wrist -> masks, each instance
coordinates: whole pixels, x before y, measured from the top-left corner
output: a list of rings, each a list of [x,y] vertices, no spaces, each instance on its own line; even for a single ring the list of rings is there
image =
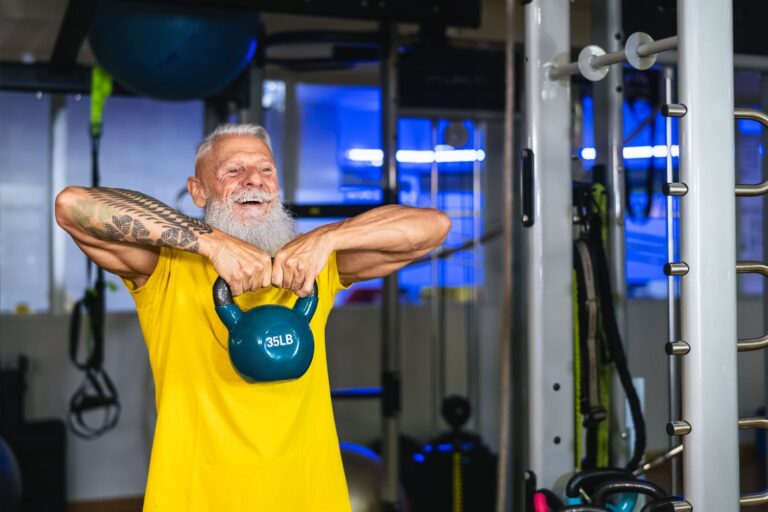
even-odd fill
[[[340,242],[341,240],[341,226],[344,221],[326,225],[319,228],[317,233],[320,238],[321,244],[325,246],[329,253],[343,249]]]
[[[216,228],[212,228],[212,232],[199,236],[199,253],[210,260],[214,260],[224,242],[227,234]]]

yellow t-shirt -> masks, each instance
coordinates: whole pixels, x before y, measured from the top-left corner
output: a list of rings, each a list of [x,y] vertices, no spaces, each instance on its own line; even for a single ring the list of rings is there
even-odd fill
[[[199,255],[162,247],[157,267],[145,285],[135,289],[126,282],[136,302],[142,332],[146,341],[156,389],[157,420],[143,511],[149,512],[268,512],[347,511],[351,510],[332,411],[325,348],[325,325],[336,294],[342,287],[333,253],[318,277],[319,304],[310,324],[315,340],[314,358],[307,372],[297,380],[272,383],[246,383],[231,366],[227,348],[228,332],[213,309],[212,286],[217,276],[209,260]],[[297,297],[289,290],[268,288],[237,297],[235,302],[244,310],[266,303],[292,307]]]

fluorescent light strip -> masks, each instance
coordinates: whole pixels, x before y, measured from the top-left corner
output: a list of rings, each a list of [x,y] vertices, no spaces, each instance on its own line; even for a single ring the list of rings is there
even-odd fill
[[[638,159],[655,157],[658,158],[663,158],[667,156],[667,147],[663,145],[655,146],[632,146],[623,148],[623,157],[626,159]],[[596,156],[596,149],[591,147],[586,147],[581,149],[580,153],[583,160],[595,160]],[[679,145],[672,145],[671,150],[673,158],[679,157]]]
[[[396,158],[399,163],[416,163],[427,164],[435,162],[442,163],[454,163],[484,161],[486,156],[484,150],[454,150],[438,149],[437,151],[425,150],[398,150],[396,154]],[[351,149],[346,152],[346,157],[349,161],[368,163],[375,166],[381,166],[383,162],[383,151],[378,149]]]

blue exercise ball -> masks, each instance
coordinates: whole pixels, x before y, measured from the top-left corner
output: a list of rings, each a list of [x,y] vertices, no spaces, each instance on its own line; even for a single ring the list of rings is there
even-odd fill
[[[182,100],[201,98],[215,94],[234,80],[248,65],[256,50],[259,18],[257,13],[234,10],[173,10],[150,5],[129,4],[121,1],[104,1],[99,4],[89,35],[90,44],[98,61],[119,83],[137,94],[161,99]]]
[[[22,484],[20,470],[13,452],[1,436],[0,438],[0,510],[11,512],[15,512],[20,509],[22,493]]]

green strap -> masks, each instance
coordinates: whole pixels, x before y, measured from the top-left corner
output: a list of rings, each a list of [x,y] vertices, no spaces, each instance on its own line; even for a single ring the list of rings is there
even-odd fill
[[[91,134],[98,137],[101,133],[103,114],[105,105],[108,98],[112,93],[112,78],[101,66],[94,66],[92,70],[91,81],[91,101],[90,124]]]
[[[613,373],[613,366],[609,363],[601,366],[599,373],[600,404],[605,409],[608,420],[601,423],[598,427],[598,448],[596,464],[600,467],[606,467],[610,466],[611,440],[612,395]],[[593,212],[601,218],[601,240],[605,250],[608,245],[608,205],[606,188],[601,184],[597,183],[592,185]],[[600,317],[600,338],[602,342],[603,350],[607,352],[608,346],[602,319]]]

